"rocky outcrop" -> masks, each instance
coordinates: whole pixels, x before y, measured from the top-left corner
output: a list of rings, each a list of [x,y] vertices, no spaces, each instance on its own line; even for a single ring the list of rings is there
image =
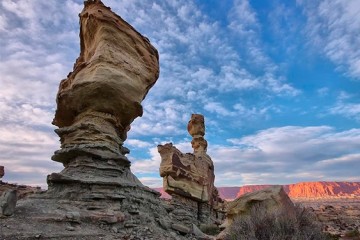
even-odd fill
[[[332,235],[343,236],[351,232],[360,231],[360,199],[343,199],[339,198],[337,199],[311,200],[306,200],[300,201],[301,204],[311,211],[316,214],[317,218],[323,227],[323,231],[332,234]]]
[[[159,72],[158,54],[147,38],[143,36],[120,17],[114,13],[99,0],[89,0],[84,2],[85,7],[80,14],[80,33],[81,53],[68,77],[61,82],[57,96],[57,108],[53,124],[60,128],[55,131],[60,137],[61,147],[54,155],[52,159],[63,164],[64,170],[59,173],[53,173],[47,177],[48,191],[36,194],[18,201],[14,216],[2,220],[1,238],[12,239],[54,238],[63,239],[192,239],[193,230],[174,217],[176,209],[160,200],[159,193],[143,185],[130,171],[130,162],[125,155],[130,151],[123,145],[133,120],[142,115],[141,102],[158,78]]]
[[[193,199],[200,202],[213,202],[214,182],[215,177],[214,172],[214,166],[210,156],[206,154],[207,146],[207,142],[204,138],[205,133],[204,116],[197,114],[192,114],[191,119],[188,124],[188,132],[193,138],[191,143],[194,150],[193,154],[189,153],[183,154],[175,147],[170,143],[163,145],[158,145],[158,150],[162,159],[160,166],[160,176],[163,177],[163,185],[164,191],[170,194],[176,194]]]
[[[205,128],[204,117],[199,114],[192,114],[191,118],[188,124],[188,132],[193,138],[191,142],[194,152],[184,154],[170,143],[163,145],[158,145],[158,150],[161,156],[160,175],[163,179],[163,190],[172,197],[171,201],[173,206],[179,207],[186,206],[184,214],[190,219],[185,223],[189,225],[194,223],[211,221],[211,216],[213,211],[221,210],[223,203],[214,184],[215,177],[214,172],[214,166],[210,156],[206,153],[207,149],[207,142],[204,138],[205,132]]]
[[[257,205],[263,208],[267,211],[276,211],[280,209],[285,209],[290,214],[295,211],[294,206],[292,202],[284,190],[281,186],[275,186],[264,189],[256,191],[251,193],[247,193],[231,202],[227,205],[226,219],[222,227],[227,228],[231,225],[235,218],[240,215],[245,216],[243,215],[249,214],[253,206]]]
[[[8,190],[4,192],[0,198],[0,216],[10,216],[14,214],[15,209],[17,201],[17,195],[16,190]]]
[[[52,159],[62,163],[65,168],[61,173],[50,175],[48,179],[50,192],[58,182],[58,184],[73,182],[92,183],[96,182],[100,184],[119,183],[131,186],[143,186],[130,171],[130,163],[125,154],[130,152],[123,145],[132,121],[143,114],[141,102],[145,97],[149,90],[155,83],[159,75],[159,65],[158,52],[150,43],[148,39],[140,34],[130,25],[102,4],[100,0],[86,1],[84,9],[80,14],[80,39],[81,51],[72,71],[60,84],[57,96],[57,108],[53,124],[60,128],[55,131],[60,137],[61,149],[56,151]]]
[[[34,187],[26,185],[20,185],[11,183],[3,182],[0,181],[0,195],[9,190],[16,190],[17,195],[17,199],[22,199],[26,197],[35,193],[39,193],[45,191],[38,187]]]
[[[353,197],[360,196],[360,182],[302,182],[298,183],[285,185],[281,185],[290,198],[296,199],[307,198],[322,198]],[[238,188],[237,198],[247,193],[267,188],[273,186],[278,186],[276,185],[246,185]]]
[[[5,171],[4,166],[0,166],[0,178],[1,178],[5,175]]]

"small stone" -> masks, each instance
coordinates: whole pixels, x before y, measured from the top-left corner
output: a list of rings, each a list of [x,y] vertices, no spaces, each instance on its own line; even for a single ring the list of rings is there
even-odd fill
[[[117,233],[118,231],[118,230],[115,226],[111,228],[111,230],[113,233]]]
[[[67,226],[66,229],[68,231],[75,231],[75,227],[69,226]]]
[[[41,237],[41,234],[37,234],[36,236],[35,234],[35,238],[37,238],[37,239]]]
[[[165,219],[158,219],[156,220],[163,229],[166,230],[170,228],[170,223],[169,222],[164,220]]]
[[[80,213],[78,212],[73,211],[75,212],[70,212],[66,213],[66,218],[76,222],[80,222]]]
[[[137,224],[131,223],[127,223],[123,226],[125,226],[125,228],[133,228],[139,226]]]
[[[190,232],[190,228],[188,228],[188,227],[181,224],[178,224],[174,223],[174,225],[173,223],[171,227],[173,227],[171,228],[179,232],[184,235],[188,234]]]

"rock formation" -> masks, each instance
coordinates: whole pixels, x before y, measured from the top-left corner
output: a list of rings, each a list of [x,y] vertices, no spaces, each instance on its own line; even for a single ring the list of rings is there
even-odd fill
[[[15,190],[8,190],[4,192],[0,198],[0,217],[3,216],[10,216],[14,213],[17,201],[17,191]]]
[[[4,166],[0,166],[0,178],[2,178],[5,174]]]
[[[247,193],[231,202],[227,205],[226,222],[222,225],[227,226],[232,223],[233,219],[240,214],[244,215],[248,213],[252,206],[256,204],[260,204],[268,210],[271,211],[275,210],[278,208],[284,208],[291,212],[294,208],[294,205],[284,190],[281,186],[274,186],[265,189],[256,191],[251,193]]]
[[[81,52],[74,66],[73,70],[60,84],[57,96],[57,108],[53,124],[60,128],[55,131],[60,137],[61,149],[55,152],[53,160],[63,163],[65,169],[59,174],[51,174],[48,179],[50,191],[58,184],[73,182],[90,183],[95,182],[101,184],[118,183],[135,186],[143,186],[130,171],[130,163],[125,154],[130,152],[123,145],[132,121],[143,114],[141,102],[145,97],[149,90],[155,83],[159,75],[159,63],[158,52],[150,43],[148,39],[140,34],[131,26],[97,0],[94,1],[86,1],[84,9],[80,14],[80,38]]]
[[[227,206],[226,217],[225,222],[220,226],[225,229],[219,234],[218,239],[224,239],[231,225],[238,216],[242,216],[250,214],[251,210],[255,205],[264,209],[264,211],[271,212],[275,211],[280,213],[282,209],[289,214],[295,214],[295,209],[294,205],[281,186],[274,186],[269,188],[261,190],[246,194],[238,198],[231,202]]]
[[[222,206],[222,201],[218,195],[217,189],[214,186],[214,166],[210,156],[206,153],[207,149],[207,142],[204,138],[205,132],[205,128],[204,117],[199,114],[192,114],[191,118],[188,124],[188,132],[193,138],[191,143],[194,150],[193,154],[189,153],[183,154],[175,147],[170,143],[163,145],[158,145],[158,150],[161,156],[160,175],[163,179],[163,190],[172,196],[173,205],[177,206],[184,205],[190,206],[188,210],[193,220],[196,219],[201,222],[207,222],[211,217],[213,210],[219,210]]]
[[[125,155],[130,151],[123,145],[133,120],[142,115],[141,102],[155,83],[159,75],[159,62],[157,50],[151,45],[148,39],[139,33],[119,16],[114,13],[99,0],[89,0],[84,2],[84,8],[80,15],[80,36],[81,52],[72,72],[61,82],[57,96],[57,108],[53,124],[60,128],[55,131],[60,137],[61,149],[55,152],[52,159],[64,165],[64,170],[59,173],[53,173],[47,177],[48,191],[19,200],[13,216],[3,220],[0,238],[13,239],[51,238],[64,239],[173,239],[177,240],[190,239],[199,234],[198,229],[192,225],[185,225],[175,217],[181,215],[182,209],[176,209],[160,200],[159,193],[143,185],[130,171],[130,162]]]

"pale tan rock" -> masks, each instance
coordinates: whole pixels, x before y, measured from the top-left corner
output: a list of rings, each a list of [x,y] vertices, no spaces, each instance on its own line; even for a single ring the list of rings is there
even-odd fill
[[[130,162],[125,155],[130,152],[123,144],[127,137],[127,133],[133,120],[143,114],[141,102],[155,83],[159,75],[159,58],[157,50],[150,44],[149,40],[138,32],[124,20],[113,12],[99,0],[85,1],[85,6],[80,15],[80,41],[81,51],[72,71],[67,78],[61,81],[57,95],[57,108],[53,124],[60,128],[55,131],[60,137],[61,149],[55,152],[51,159],[63,163],[65,169],[59,174],[51,174],[48,178],[48,183],[58,182],[62,183],[76,181],[91,183],[120,183],[138,185],[143,185],[130,171]]]
[[[173,211],[172,214],[176,220],[189,227],[197,223],[211,224],[215,222],[222,222],[224,214],[224,202],[219,196],[218,190],[214,185],[215,176],[214,173],[214,165],[210,157],[206,152],[207,148],[207,142],[204,138],[205,132],[205,126],[204,117],[199,114],[192,114],[191,118],[188,124],[188,132],[193,137],[192,144],[194,152],[184,154],[175,147],[171,142],[163,145],[158,145],[158,150],[161,157],[160,174],[163,178],[163,190],[171,196],[170,204],[176,209],[180,209],[184,211]]]
[[[189,133],[192,137],[203,136],[205,135],[205,123],[204,116],[200,114],[193,114],[192,113],[191,118],[188,123],[187,129]]]
[[[207,146],[207,142],[203,137],[205,134],[205,128],[204,117],[199,114],[192,114],[191,118],[188,124],[188,132],[193,137],[192,146],[194,150],[193,154],[189,153],[183,154],[175,147],[171,143],[157,146],[162,159],[160,166],[160,174],[163,178],[163,188],[168,194],[175,193],[202,202],[213,202],[214,182],[215,177],[214,172],[214,166],[210,156],[206,154]]]
[[[225,228],[229,227],[236,217],[241,215],[245,215],[250,213],[252,207],[257,204],[264,208],[268,211],[276,211],[281,209],[285,209],[290,214],[294,213],[294,205],[284,190],[281,186],[273,186],[268,188],[253,192],[245,194],[238,198],[228,204],[227,208],[226,219],[221,227]]]

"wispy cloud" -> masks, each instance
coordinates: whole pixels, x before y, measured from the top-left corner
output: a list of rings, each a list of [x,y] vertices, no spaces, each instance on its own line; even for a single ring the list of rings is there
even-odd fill
[[[231,181],[239,182],[240,185],[247,184],[271,183],[275,184],[318,179],[326,180],[337,179],[341,180],[347,177],[354,179],[360,180],[356,169],[360,164],[359,151],[360,129],[353,129],[346,131],[338,131],[328,126],[301,127],[297,126],[287,126],[279,128],[272,128],[264,130],[252,135],[237,139],[228,139],[234,146],[211,146],[209,153],[212,157],[215,163],[217,180],[218,185],[228,185],[229,182],[225,176],[233,175]],[[351,161],[354,168],[348,169],[345,164]],[[325,168],[325,165],[332,166]]]
[[[325,126],[308,128],[302,127],[267,128],[270,124],[263,126],[259,124],[269,120],[289,101],[301,96],[304,90],[289,79],[282,63],[275,59],[264,37],[269,26],[248,0],[236,0],[229,3],[229,7],[221,18],[213,18],[200,3],[192,1],[102,0],[150,40],[160,52],[161,76],[143,102],[144,114],[133,123],[126,145],[135,150],[129,156],[133,162],[132,170],[147,182],[156,181],[160,158],[155,145],[167,141],[173,141],[185,152],[192,152],[186,128],[190,113],[205,113],[210,154],[216,163],[217,183],[223,185],[232,181],[243,183],[255,183],[257,178],[260,182],[306,178],[312,173],[325,178],[333,173],[340,179],[344,174],[340,172],[324,172],[317,164],[313,170],[308,164],[324,161],[356,156],[358,129],[338,132],[333,128]],[[82,0],[24,0],[20,3],[14,0],[2,0],[0,4],[0,147],[1,151],[0,164],[7,167],[6,178],[21,183],[45,183],[45,174],[58,171],[63,167],[49,160],[54,150],[59,148],[58,137],[52,132],[53,128],[50,123],[55,109],[55,96],[60,80],[67,76],[79,52],[78,15],[82,7]],[[308,19],[307,31],[312,43],[332,61],[340,66],[349,74],[358,78],[359,61],[358,38],[353,37],[358,33],[358,3],[354,0],[341,2],[325,0],[315,4],[306,0],[298,2]],[[358,103],[344,94],[327,113],[358,120],[359,116]],[[288,23],[285,33],[281,33],[282,24],[277,24],[279,36],[285,36],[293,25]],[[237,128],[249,125],[252,130],[245,131],[250,135],[239,138],[243,133]],[[286,5],[281,5],[274,14],[281,15]],[[324,86],[317,94],[325,94],[328,86]],[[290,19],[291,11],[286,11],[285,19]],[[260,128],[266,129],[255,134],[250,133]],[[350,171],[349,178],[356,179]],[[330,94],[335,91],[329,87]]]
[[[310,41],[317,49],[321,49],[324,55],[337,65],[342,71],[351,76],[358,79],[360,78],[360,48],[359,50],[360,41],[359,37],[360,31],[359,24],[360,26],[360,2],[356,0],[340,1],[342,0],[325,0],[321,1],[299,0],[296,2],[303,8],[308,20],[307,27],[307,31]]]
[[[223,186],[253,184],[283,184],[292,183],[300,181],[333,180],[338,180],[351,179],[355,181],[360,181],[357,170],[360,165],[360,156],[358,150],[360,146],[360,129],[353,129],[346,131],[337,131],[333,128],[328,126],[315,126],[311,127],[289,126],[267,129],[260,131],[255,134],[236,139],[227,139],[233,145],[209,145],[208,152],[214,162],[216,178],[216,185]],[[150,152],[151,158],[144,161],[136,161],[132,167],[134,172],[140,174],[151,174],[155,182],[159,182],[160,177],[156,178],[161,160],[160,156],[156,148],[151,148]],[[192,152],[191,148],[183,148],[189,144],[181,141],[177,146],[184,152]],[[350,161],[352,165],[351,170],[347,166]]]

